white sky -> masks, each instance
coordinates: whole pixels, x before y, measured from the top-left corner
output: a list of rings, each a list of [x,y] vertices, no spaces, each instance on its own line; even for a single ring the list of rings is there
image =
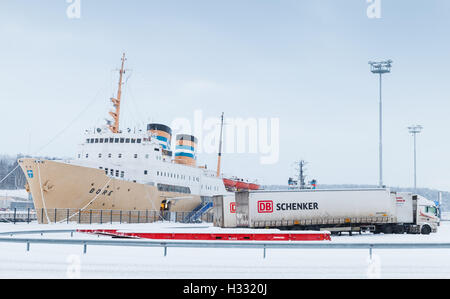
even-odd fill
[[[408,134],[407,126],[417,123],[425,127],[418,140],[418,186],[450,190],[450,143],[448,138],[450,102],[449,55],[450,3],[446,1],[382,1],[382,19],[369,19],[366,14],[367,4],[365,0],[258,1],[254,0],[131,1],[81,0],[81,19],[68,19],[66,15],[67,3],[63,0],[33,2],[21,0],[0,2],[1,108],[2,106],[0,154],[32,153],[53,140],[40,154],[59,156],[74,156],[84,130],[102,124],[110,107],[109,98],[116,87],[117,78],[112,71],[119,66],[121,53],[127,51],[127,68],[132,70],[124,91],[123,124],[129,126],[155,121],[170,124],[174,118],[193,118],[194,111],[201,110],[205,118],[218,117],[222,111],[230,118],[280,118],[280,160],[273,165],[261,165],[257,154],[223,155],[223,168],[226,173],[257,179],[264,184],[286,184],[293,171],[292,162],[301,159],[308,160],[308,176],[326,184],[378,184],[378,80],[369,71],[368,61],[389,58],[394,61],[392,72],[384,78],[384,183],[393,186],[412,186],[412,137]],[[200,161],[215,169],[216,155],[199,156]]]

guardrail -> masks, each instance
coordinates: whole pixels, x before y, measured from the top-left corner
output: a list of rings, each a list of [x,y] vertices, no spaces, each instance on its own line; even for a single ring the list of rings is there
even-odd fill
[[[28,252],[32,243],[37,244],[66,245],[83,245],[83,254],[87,254],[87,246],[111,246],[146,247],[160,247],[164,249],[164,256],[167,256],[167,250],[169,247],[176,248],[229,248],[252,249],[263,249],[263,258],[266,258],[266,249],[364,249],[369,250],[369,254],[372,259],[372,249],[450,249],[450,243],[332,243],[324,241],[317,242],[313,241],[297,242],[282,242],[272,241],[268,242],[252,241],[178,241],[156,240],[118,239],[99,240],[97,239],[48,239],[26,238],[9,238],[1,237],[0,243],[25,243]],[[65,233],[70,232],[72,237],[75,230],[51,230],[47,231],[37,231],[5,232],[0,234],[5,235],[47,233]]]

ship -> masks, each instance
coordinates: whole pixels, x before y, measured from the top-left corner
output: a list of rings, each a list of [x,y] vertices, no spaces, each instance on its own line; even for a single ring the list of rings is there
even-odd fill
[[[99,210],[118,211],[158,211],[162,209],[177,212],[187,212],[192,211],[204,202],[212,199],[213,196],[230,194],[224,183],[224,178],[220,176],[220,150],[217,173],[197,164],[197,137],[187,134],[179,134],[173,137],[171,127],[160,123],[148,123],[147,127],[139,130],[120,129],[120,113],[124,68],[126,57],[122,55],[117,96],[112,98],[113,110],[109,113],[112,118],[101,128],[86,131],[75,158],[70,160],[52,160],[33,158],[23,158],[17,160],[27,179],[26,189],[32,195],[39,223],[61,222],[76,219],[85,211]],[[55,213],[59,209],[67,209],[67,213]],[[175,139],[175,148],[172,152],[172,139]]]

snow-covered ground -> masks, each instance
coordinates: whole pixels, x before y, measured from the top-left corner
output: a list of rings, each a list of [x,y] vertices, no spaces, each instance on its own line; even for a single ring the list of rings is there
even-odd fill
[[[25,244],[0,243],[0,278],[180,278],[344,278],[450,278],[450,249],[374,249],[371,262],[368,250],[352,249],[268,249],[264,260],[262,249],[212,249],[168,248],[168,255],[164,257],[162,248],[119,247],[107,246],[88,246],[87,253],[83,255],[83,248],[79,245],[50,245],[32,244],[28,253]],[[173,223],[154,223],[156,224],[88,225],[63,224],[53,225],[21,224],[0,224],[0,232],[28,230],[86,228],[111,228],[132,231],[192,231],[203,232],[217,230],[208,224],[189,225]],[[443,222],[439,229],[438,233],[427,236],[419,235],[376,235],[368,234],[348,236],[333,236],[331,242],[357,243],[388,242],[450,242],[450,222]],[[71,238],[69,233],[54,234],[27,236],[37,238]],[[87,239],[94,238],[109,238],[76,233],[73,238]]]

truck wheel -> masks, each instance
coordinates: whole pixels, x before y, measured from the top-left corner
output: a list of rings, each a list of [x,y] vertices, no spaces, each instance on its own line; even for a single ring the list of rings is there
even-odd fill
[[[431,227],[429,225],[426,225],[422,226],[421,230],[421,234],[428,235],[431,233]]]

